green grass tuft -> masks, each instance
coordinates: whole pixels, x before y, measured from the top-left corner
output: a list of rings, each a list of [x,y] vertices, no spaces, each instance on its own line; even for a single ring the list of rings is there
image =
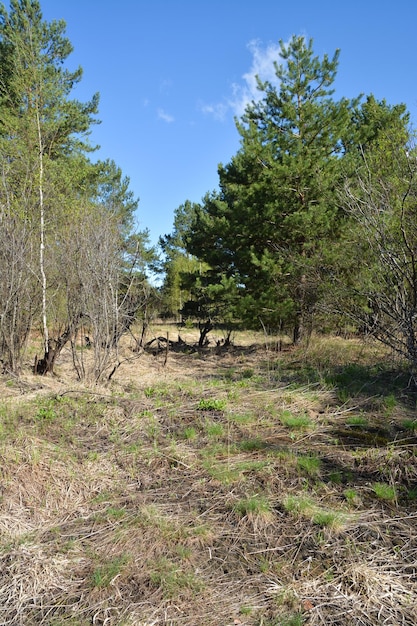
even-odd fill
[[[321,464],[321,460],[317,457],[309,455],[304,455],[297,458],[297,467],[302,470],[308,475],[312,477],[318,476],[320,473]]]
[[[236,512],[241,516],[247,516],[254,517],[252,516],[268,517],[272,515],[272,509],[270,504],[266,496],[257,494],[240,500],[233,507]]]
[[[284,410],[279,416],[281,423],[285,426],[292,429],[303,429],[307,428],[311,425],[311,421],[309,417],[305,414],[295,415],[288,410]]]
[[[382,500],[391,501],[395,501],[397,496],[395,487],[386,483],[377,482],[372,484],[372,489],[377,497]]]

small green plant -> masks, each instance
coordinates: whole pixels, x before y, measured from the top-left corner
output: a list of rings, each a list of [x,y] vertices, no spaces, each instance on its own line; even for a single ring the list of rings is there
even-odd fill
[[[167,391],[166,389],[162,387],[151,386],[146,388],[145,387],[144,393],[145,397],[150,398],[154,398],[158,397],[159,398],[163,397],[167,395]]]
[[[340,403],[341,402],[342,404],[346,404],[350,398],[351,397],[349,391],[345,388],[342,387],[337,390],[337,397]]]
[[[386,483],[377,482],[372,484],[372,488],[375,494],[379,499],[389,501],[396,501],[396,491],[393,486]]]
[[[207,420],[204,427],[205,431],[209,437],[214,438],[218,438],[223,436],[224,434],[224,428],[223,424],[220,423]]]
[[[56,419],[57,415],[53,405],[53,401],[49,401],[44,405],[39,407],[39,408],[35,415],[35,420],[44,421],[52,421]]]
[[[417,488],[413,488],[408,490],[406,496],[409,501],[413,501],[417,500]]]
[[[92,578],[92,586],[101,589],[107,587],[116,576],[119,575],[123,567],[127,561],[127,557],[124,555],[122,555],[111,559],[100,565],[93,571]]]
[[[310,515],[314,508],[314,505],[311,499],[307,496],[302,496],[288,495],[284,500],[283,505],[286,511],[293,513],[299,513],[307,515]]]
[[[302,626],[304,622],[303,616],[302,615],[297,613],[290,616],[286,616],[282,618],[279,622],[276,622],[276,626],[289,626]]]
[[[184,429],[182,433],[182,437],[187,440],[194,440],[197,436],[197,432],[195,428],[191,426],[189,426]]]
[[[303,456],[299,456],[297,459],[297,467],[302,470],[310,476],[318,476],[320,472],[321,461],[318,457],[307,455]]]
[[[366,427],[368,424],[368,420],[362,415],[352,415],[346,420],[346,424],[348,425],[355,426],[362,426]]]
[[[125,509],[110,506],[106,509],[102,511],[98,511],[94,516],[97,521],[118,520],[122,519],[126,514]]]
[[[222,484],[228,485],[237,481],[241,479],[241,473],[240,469],[235,467],[231,467],[227,464],[221,463],[213,463],[212,458],[203,462],[203,466],[210,476],[217,481]]]
[[[257,494],[246,498],[244,498],[238,501],[234,506],[234,510],[241,516],[269,518],[272,516],[272,509],[267,497]]]
[[[155,562],[149,564],[150,576],[150,580],[153,585],[161,589],[165,598],[174,598],[180,594],[185,590],[187,590],[197,593],[203,589],[203,585],[192,572],[188,572],[171,560],[164,557],[162,557]]]
[[[313,523],[321,527],[331,527],[340,526],[343,522],[343,515],[339,512],[326,509],[319,507],[309,496],[302,496],[290,495],[285,498],[283,504],[284,508],[289,512],[294,514],[298,514],[303,517],[309,518]]]
[[[342,474],[340,471],[336,470],[330,472],[329,477],[330,482],[334,484],[341,484],[342,480]]]
[[[105,502],[110,501],[112,497],[112,493],[109,491],[105,490],[101,492],[98,495],[93,498],[92,502],[97,503],[101,503]]]
[[[248,460],[246,461],[238,462],[235,467],[241,472],[258,472],[270,467],[271,467],[268,460]]]
[[[205,399],[200,399],[198,406],[198,410],[211,411],[222,411],[226,405],[226,401],[224,400],[212,398]]]
[[[243,379],[247,379],[252,377],[254,375],[254,371],[253,368],[246,368],[242,371],[241,375]]]
[[[203,462],[204,469],[216,480],[224,484],[229,484],[238,481],[242,481],[246,480],[246,475],[256,472],[260,472],[269,466],[269,462],[262,460],[245,461],[232,463],[228,459],[227,463],[223,462],[214,462],[211,457]]]
[[[151,415],[146,425],[145,430],[147,434],[150,439],[156,440],[156,439],[160,432],[160,425],[158,419],[153,415]]]
[[[314,513],[312,519],[313,523],[321,527],[332,527],[336,525],[340,522],[340,513],[333,511],[319,510]]]
[[[358,495],[356,490],[352,488],[348,488],[343,491],[343,494],[346,500],[349,504],[349,505],[354,506],[360,503],[360,499]]]
[[[192,551],[191,547],[183,544],[180,544],[176,546],[175,550],[180,559],[185,560],[189,559],[192,555]]]
[[[265,449],[266,445],[266,443],[259,437],[254,437],[256,438],[244,440],[239,443],[239,449],[246,452],[261,450]]]
[[[243,615],[248,616],[252,614],[253,608],[249,606],[241,606],[239,610],[240,614]]]
[[[230,454],[235,451],[234,447],[222,441],[214,441],[206,446],[201,450],[201,454],[202,458],[206,460],[208,464],[212,463],[216,459],[224,459],[229,458]]]
[[[149,387],[145,389],[144,392],[145,397],[150,398],[154,397],[156,394],[157,393],[155,388],[153,387]]]
[[[105,512],[106,516],[110,518],[116,519],[120,519],[126,515],[126,510],[122,508],[114,507],[109,507]]]
[[[260,557],[258,563],[259,568],[260,572],[265,574],[269,572],[271,568],[271,565],[269,561],[264,557]]]
[[[415,419],[406,419],[402,421],[402,425],[404,429],[408,430],[413,431],[413,432],[417,430],[417,420]]]
[[[245,425],[243,424],[249,424],[255,421],[256,420],[256,416],[254,414],[250,413],[230,413],[228,417],[229,421],[233,423]]]
[[[231,367],[224,371],[223,376],[224,379],[228,381],[233,381],[235,377],[235,368]]]
[[[292,429],[303,429],[308,427],[311,425],[311,421],[307,414],[294,415],[289,410],[285,410],[280,414],[279,418],[282,424]]]
[[[385,397],[383,402],[385,409],[385,414],[387,417],[391,417],[397,404],[397,400],[393,394],[389,394],[389,395]]]
[[[327,582],[332,582],[335,578],[335,573],[333,569],[333,568],[330,567],[324,574],[324,577]]]

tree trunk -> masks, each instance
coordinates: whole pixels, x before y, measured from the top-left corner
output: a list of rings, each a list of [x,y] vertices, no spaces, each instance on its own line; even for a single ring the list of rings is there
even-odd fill
[[[45,350],[43,358],[38,359],[37,355],[35,356],[34,369],[33,367],[34,374],[41,375],[54,374],[54,365],[62,350],[75,331],[81,318],[81,314],[77,319],[70,323],[65,331],[59,336],[57,340],[49,339],[48,342],[47,349]]]
[[[199,326],[200,336],[198,346],[203,347],[205,343],[207,335],[213,328],[213,326],[210,319],[208,319],[204,324],[200,323],[199,322]]]
[[[295,319],[293,331],[293,341],[294,345],[298,345],[304,341],[308,346],[311,337],[313,324],[313,312],[315,296],[312,290],[312,286],[308,284],[306,274],[302,274],[297,292],[298,300],[298,308]]]
[[[38,359],[37,355],[35,356],[34,369],[34,373],[38,375],[45,375],[49,373],[53,374],[53,370],[55,361],[60,351],[57,347],[53,348],[51,344],[56,343],[52,340],[48,340],[48,348],[45,352],[43,358]]]
[[[298,345],[301,341],[302,335],[302,323],[301,314],[297,314],[296,317],[293,329],[293,343],[294,345]]]

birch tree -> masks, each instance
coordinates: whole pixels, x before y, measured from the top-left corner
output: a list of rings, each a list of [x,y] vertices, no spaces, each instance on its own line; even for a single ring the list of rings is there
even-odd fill
[[[3,174],[2,203],[4,218],[24,229],[26,235],[30,233],[31,257],[24,256],[36,280],[33,285],[32,299],[35,305],[33,312],[40,315],[44,354],[35,368],[41,373],[52,371],[54,359],[63,337],[51,338],[48,310],[52,295],[52,278],[48,274],[48,268],[53,267],[53,251],[57,241],[62,215],[62,208],[58,202],[59,192],[53,182],[52,172],[60,168],[65,169],[72,154],[89,148],[82,140],[93,122],[98,103],[97,94],[87,105],[68,98],[69,94],[82,75],[81,68],[71,72],[64,65],[73,48],[65,35],[65,23],[61,21],[43,22],[39,3],[35,0],[11,0],[9,13],[2,4],[0,8],[0,61],[1,153]],[[15,292],[15,299],[23,293],[19,288]],[[38,252],[36,262],[33,255],[37,247]],[[40,304],[40,311],[35,310]],[[17,364],[11,363],[13,369]]]

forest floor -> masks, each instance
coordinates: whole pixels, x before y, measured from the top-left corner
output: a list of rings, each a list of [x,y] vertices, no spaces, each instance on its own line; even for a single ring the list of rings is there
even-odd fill
[[[213,346],[204,350],[134,355],[126,344],[126,360],[107,387],[88,387],[77,382],[70,368],[71,356],[64,352],[53,377],[34,377],[28,367],[19,380],[4,376],[0,381],[0,451],[1,457],[0,544],[0,625],[89,626],[146,626],[166,624],[182,626],[415,625],[417,621],[417,396],[409,390],[407,376],[391,355],[373,343],[350,339],[314,337],[308,349],[295,348],[254,335],[236,335],[233,347]],[[190,346],[197,337],[190,331],[180,335]]]

